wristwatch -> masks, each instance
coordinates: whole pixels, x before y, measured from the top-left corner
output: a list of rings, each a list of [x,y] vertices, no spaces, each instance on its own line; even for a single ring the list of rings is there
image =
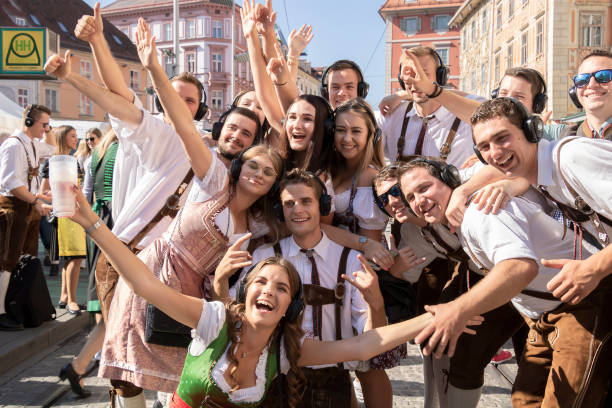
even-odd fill
[[[103,224],[103,220],[102,222],[101,218],[98,218],[96,222],[94,223],[89,227],[85,229],[86,234],[90,234],[97,229]]]
[[[362,247],[363,248],[366,244],[368,240],[368,238],[364,236],[359,236],[359,242]]]

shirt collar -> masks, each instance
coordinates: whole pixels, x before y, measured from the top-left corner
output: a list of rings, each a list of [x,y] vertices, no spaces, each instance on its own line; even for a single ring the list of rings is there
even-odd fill
[[[554,169],[553,154],[553,148],[557,144],[542,138],[538,143],[537,157],[538,173],[537,181],[538,185],[549,186],[553,184],[553,173]]]
[[[25,142],[29,142],[32,141],[29,136],[22,131],[16,128],[11,136],[15,136]]]
[[[322,238],[312,250],[320,257],[323,259],[327,259],[327,255],[330,245],[330,240],[322,230]],[[301,248],[295,241],[292,234],[289,238],[290,238],[288,252],[287,256],[291,257],[296,256],[300,253]]]
[[[588,126],[590,131],[594,138],[604,138],[605,134],[605,133],[612,125],[612,117],[610,117],[604,122],[603,122],[601,127],[598,132],[592,127],[588,120],[586,120]]]
[[[454,117],[451,112],[447,110],[444,106],[440,105],[440,107],[435,111],[429,115],[427,117],[428,120],[435,118],[439,121],[443,121],[449,117],[449,116],[453,116]],[[423,117],[419,115],[416,109],[416,104],[414,104],[413,108],[408,112],[407,116],[416,116],[421,119],[423,119]]]

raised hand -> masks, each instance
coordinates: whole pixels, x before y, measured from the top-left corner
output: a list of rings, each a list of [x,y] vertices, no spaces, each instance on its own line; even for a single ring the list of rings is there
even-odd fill
[[[230,246],[217,267],[215,273],[215,281],[220,280],[228,280],[238,269],[251,266],[252,262],[252,257],[248,251],[241,249],[242,245],[250,239],[252,235],[251,233],[247,233]]]
[[[66,50],[65,54],[63,58],[59,55],[55,55],[49,58],[45,64],[44,69],[47,74],[52,75],[60,79],[64,79],[67,75],[71,73],[71,69],[70,50]]]
[[[103,38],[103,23],[100,11],[100,4],[101,3],[97,2],[94,7],[94,15],[83,15],[78,21],[74,31],[76,37],[81,40],[91,42],[98,38]]]
[[[390,253],[396,253],[395,262],[389,271],[390,274],[395,277],[400,279],[404,279],[403,272],[421,264],[426,261],[426,257],[417,257],[413,252],[410,247],[405,247],[398,250],[396,246],[395,240],[393,235],[390,236]]]
[[[276,52],[276,56],[270,59],[266,68],[268,74],[275,85],[282,85],[286,84],[289,80],[289,74],[287,64],[282,51],[278,42],[275,42],[274,47]]]
[[[362,270],[356,271],[352,273],[352,277],[342,273],[342,278],[357,288],[361,293],[364,299],[370,306],[377,305],[385,305],[380,290],[378,280],[378,275],[373,270],[364,256],[360,254],[358,258],[362,266]]]
[[[240,12],[242,23],[244,36],[248,38],[250,36],[256,33],[256,23],[254,14],[256,9],[255,5],[254,0],[244,0],[242,8],[241,7]]]
[[[254,18],[256,25],[257,32],[262,35],[269,35],[274,33],[274,28],[276,17],[276,12],[272,8],[272,4],[271,0],[266,0],[265,6],[262,4],[257,4],[254,11]]]
[[[289,46],[289,52],[290,56],[298,58],[302,52],[313,38],[312,26],[303,24],[300,29],[296,33],[296,29],[292,30],[289,36],[288,44]]]
[[[90,227],[93,223],[97,221],[98,217],[93,211],[90,206],[82,192],[76,185],[72,187],[75,195],[76,204],[75,209],[75,213],[70,219],[79,224],[83,227],[86,228]]]
[[[136,41],[139,57],[143,66],[149,70],[157,64],[159,64],[154,36],[151,36],[150,28],[143,18],[139,18],[138,23],[138,29],[136,33]]]
[[[529,181],[527,179],[520,177],[509,179],[503,179],[492,183],[482,188],[477,192],[472,201],[473,204],[478,204],[477,209],[487,214],[491,213],[496,214],[507,205],[511,197],[517,196],[523,194],[529,189],[530,185]]]
[[[426,94],[431,94],[436,90],[435,86],[425,73],[417,57],[413,53],[406,49],[404,53],[412,62],[413,66],[406,66],[402,65],[402,71],[400,75],[407,89],[414,87],[415,91],[423,92]]]

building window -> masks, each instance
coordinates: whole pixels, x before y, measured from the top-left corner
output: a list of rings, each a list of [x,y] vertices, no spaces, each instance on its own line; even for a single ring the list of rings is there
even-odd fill
[[[413,35],[420,31],[421,27],[421,21],[419,17],[406,17],[408,18],[403,18],[401,21],[401,30],[407,35]]]
[[[129,26],[127,26],[120,29],[129,39],[130,35],[129,30]]]
[[[164,68],[167,76],[169,76],[169,77],[174,75],[174,61],[172,56],[166,55],[164,58]]]
[[[186,37],[189,38],[194,38],[196,35],[196,29],[195,20],[188,20],[187,19],[185,28],[186,30]]]
[[[515,1],[513,0],[509,0],[509,17],[507,18],[511,19],[514,15],[514,11],[515,5],[514,6]]]
[[[93,103],[88,97],[83,94],[80,94],[80,101],[79,110],[81,115],[84,115],[93,116]]]
[[[507,55],[507,64],[506,68],[508,69],[512,67],[513,67],[513,56],[514,58],[513,51],[513,47],[514,43],[510,43],[508,44]]]
[[[130,88],[134,90],[139,90],[140,88],[140,84],[139,73],[138,71],[130,70]]]
[[[473,22],[472,20],[471,31],[471,38],[472,42],[475,42],[477,37],[477,29],[476,20],[474,20]]]
[[[186,61],[187,71],[192,73],[196,73],[196,68],[195,53],[191,52],[186,54]]]
[[[486,33],[487,29],[487,10],[485,7],[482,12],[481,19],[481,33],[484,34]]]
[[[450,20],[451,16],[447,15],[437,15],[432,18],[432,29],[435,31],[447,31],[448,29],[448,23]]]
[[[527,62],[528,50],[528,32],[524,32],[521,36],[521,51],[520,64],[524,66]]]
[[[502,21],[502,12],[501,7],[499,7],[497,8],[496,17],[496,29],[499,30],[501,29]]]
[[[544,22],[542,17],[541,19],[537,21],[536,26],[536,55],[538,55],[542,54],[543,50],[543,30]]]
[[[472,71],[471,76],[471,85],[470,87],[472,92],[474,92],[476,88],[476,72],[474,71]]]
[[[486,82],[486,64],[482,64],[481,67],[481,75],[480,82],[483,87]]]
[[[449,64],[449,48],[436,48],[435,50],[439,55],[444,65],[448,66]]]
[[[29,93],[28,89],[22,88],[18,88],[17,93],[17,104],[24,108],[29,104],[28,93]]]
[[[15,18],[15,24],[19,26],[25,26],[26,24],[26,20],[24,18],[16,17]]]
[[[53,112],[58,112],[57,90],[53,89],[45,89],[45,106],[46,106]]]
[[[500,78],[500,54],[499,52],[495,55],[494,62],[494,82],[497,84],[499,82]]]
[[[221,90],[213,90],[211,93],[211,97],[212,105],[213,109],[220,110],[223,108],[223,91]]]
[[[213,54],[212,55],[212,62],[213,72],[223,72],[223,66],[222,61],[223,55],[219,53],[215,53]]]
[[[163,37],[164,41],[171,41],[172,39],[172,23],[164,23],[163,26]]]
[[[598,13],[581,13],[581,22],[582,46],[591,47],[598,47],[602,46],[603,15]]]
[[[85,77],[91,80],[92,78],[91,67],[91,63],[88,61],[80,61],[80,74]]]
[[[217,20],[218,21],[213,21],[213,27],[212,34],[213,38],[221,38],[223,37],[222,26],[222,22]]]

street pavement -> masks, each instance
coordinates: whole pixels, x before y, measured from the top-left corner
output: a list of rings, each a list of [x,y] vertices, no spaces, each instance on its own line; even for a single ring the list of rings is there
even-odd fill
[[[87,399],[77,399],[70,391],[67,381],[60,382],[57,375],[61,367],[70,361],[80,349],[85,340],[87,331],[79,331],[74,336],[60,344],[50,347],[31,357],[15,368],[0,376],[0,407],[74,407],[99,408],[108,407],[108,380],[96,377],[97,370],[93,370],[85,380],[85,388],[93,393]],[[393,407],[423,407],[423,394],[422,361],[416,346],[408,345],[408,356],[400,366],[387,371],[392,383],[394,396]],[[490,365],[485,374],[485,384],[479,406],[488,408],[499,407],[511,407],[510,398],[510,383],[502,377],[497,369]],[[515,371],[516,365],[512,361],[501,365],[507,373]],[[146,391],[147,407],[151,407],[155,399],[155,393]],[[361,399],[360,391],[357,387],[358,398]]]

